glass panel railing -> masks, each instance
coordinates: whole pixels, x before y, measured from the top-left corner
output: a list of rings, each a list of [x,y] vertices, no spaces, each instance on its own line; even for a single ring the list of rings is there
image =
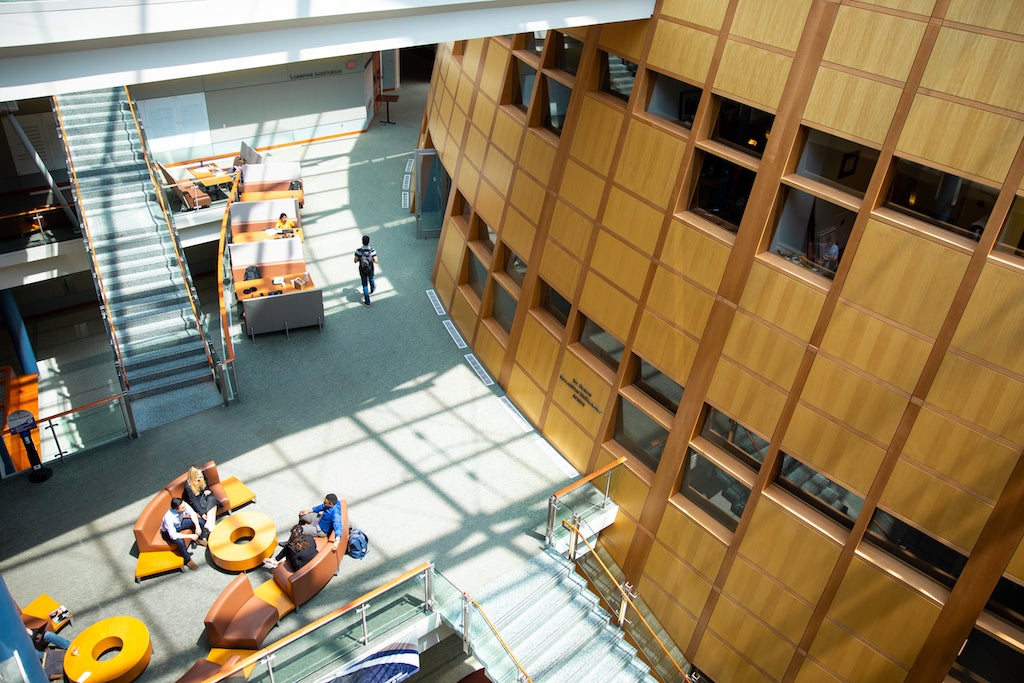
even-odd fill
[[[620,457],[599,470],[576,481],[552,495],[549,499],[546,538],[547,544],[561,548],[567,543],[569,532],[557,522],[561,519],[578,519],[577,525],[588,538],[595,536],[597,532],[608,525],[606,520],[601,519],[601,515],[610,509],[613,495],[620,477],[621,465],[626,461],[626,457]]]

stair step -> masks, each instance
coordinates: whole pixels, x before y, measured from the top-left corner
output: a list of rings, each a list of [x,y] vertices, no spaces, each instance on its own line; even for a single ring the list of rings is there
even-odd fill
[[[200,348],[197,353],[168,360],[162,363],[152,363],[142,366],[126,363],[126,372],[130,384],[145,383],[151,383],[192,373],[198,370],[201,371],[210,372],[205,352]]]
[[[106,291],[106,296],[108,303],[115,304],[130,300],[137,300],[141,298],[175,293],[181,291],[184,295],[184,284],[179,274],[169,269],[167,271],[147,275],[111,277],[103,280]]]
[[[573,601],[557,610],[551,609],[547,600],[543,600],[543,612],[548,616],[547,620],[524,640],[513,642],[512,649],[521,660],[531,675],[539,680],[549,680],[543,673],[556,666],[568,656],[584,656],[584,646],[592,642],[608,625],[608,614],[595,612],[596,597],[591,595],[592,600],[587,600],[586,595],[582,594]]]
[[[116,336],[123,349],[127,345],[133,346],[144,340],[154,339],[179,332],[192,331],[197,334],[195,321],[190,317],[173,317],[169,318],[159,318],[148,320],[133,320],[130,325],[120,325],[116,319],[114,323]]]
[[[146,352],[138,352],[133,350],[130,354],[126,354],[124,361],[126,369],[132,371],[185,360],[195,356],[201,357],[204,364],[206,360],[206,352],[197,334],[187,337],[172,337],[165,346]]]
[[[194,325],[186,329],[169,330],[163,334],[155,334],[148,336],[140,336],[135,339],[119,339],[123,356],[127,358],[143,357],[162,352],[168,352],[182,345],[201,345],[201,340]]]
[[[133,399],[139,399],[206,382],[213,382],[213,377],[208,365],[200,369],[192,370],[169,377],[165,377],[150,381],[143,380],[134,382],[129,379],[129,397]]]

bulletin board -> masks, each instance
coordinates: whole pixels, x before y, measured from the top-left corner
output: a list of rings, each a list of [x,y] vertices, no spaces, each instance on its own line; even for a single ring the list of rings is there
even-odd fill
[[[212,145],[205,93],[197,93],[139,101],[139,108],[150,152],[156,153],[185,148],[194,148]]]

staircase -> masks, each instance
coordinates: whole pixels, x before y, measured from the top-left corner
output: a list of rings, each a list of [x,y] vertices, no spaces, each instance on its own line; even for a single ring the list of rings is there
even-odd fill
[[[610,615],[600,606],[598,597],[589,591],[585,580],[574,572],[570,562],[555,551],[547,548],[516,570],[483,589],[479,601],[525,670],[536,683],[551,681],[572,681],[637,683],[657,681],[631,645],[626,642],[621,631],[610,623]],[[497,652],[479,651],[474,653],[480,661],[486,662],[488,675],[495,681],[514,681],[518,672]]]
[[[181,390],[190,389],[199,399],[185,399],[185,404],[204,409],[220,402],[205,344],[190,300],[191,278],[184,279],[175,248],[144,159],[142,146],[123,87],[62,95],[57,99],[63,131],[80,197],[87,249],[92,248],[94,277],[98,292],[105,296],[104,314],[123,363],[121,371],[139,430],[169,421],[166,405],[182,405]],[[167,393],[178,392],[172,399]]]

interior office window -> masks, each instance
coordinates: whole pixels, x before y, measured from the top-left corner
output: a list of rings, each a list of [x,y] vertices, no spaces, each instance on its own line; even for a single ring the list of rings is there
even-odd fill
[[[878,151],[844,139],[813,129],[807,129],[807,135],[796,171],[798,175],[826,184],[837,189],[863,197],[878,160]]]
[[[997,584],[987,604],[986,609],[1020,628],[1024,628],[1024,586],[1012,579],[1004,575]]]
[[[540,306],[559,322],[564,327],[567,323],[571,307],[571,303],[556,290],[547,283],[542,280],[540,282]]]
[[[900,212],[954,233],[976,240],[980,238],[982,229],[990,214],[997,195],[996,190],[975,182],[903,159],[897,158],[885,205]]]
[[[1018,256],[1024,256],[1024,197],[1016,196],[1012,204],[1009,216],[1000,233],[995,249],[998,251]]]
[[[570,74],[575,75],[578,70],[583,48],[583,42],[572,37],[554,32],[549,35],[554,37],[556,41],[554,44],[555,53],[554,62],[555,67]]]
[[[863,499],[809,466],[785,453],[782,453],[782,463],[777,483],[847,527],[851,527],[863,508]]]
[[[478,241],[486,248],[486,250],[493,253],[497,240],[496,232],[485,222],[478,216],[473,217],[470,239]]]
[[[1024,654],[1005,643],[975,628],[971,632],[949,673],[951,679],[965,683],[1015,683],[1020,680],[1017,676],[1024,670]]]
[[[747,486],[727,473],[706,457],[690,448],[682,482],[679,491],[688,499],[695,503],[731,530],[735,531],[751,492]]]
[[[600,50],[601,70],[602,77],[600,89],[624,100],[628,100],[632,92],[634,83],[637,73],[638,65],[613,54]]]
[[[829,278],[834,278],[849,239],[856,217],[854,212],[796,189],[784,186],[782,191],[784,196],[783,207],[778,219],[770,248],[772,252],[805,268]]]
[[[926,533],[905,523],[879,507],[873,514],[867,529],[865,539],[942,583],[951,588],[960,574],[967,560],[965,556]]]
[[[759,158],[763,155],[775,116],[747,105],[722,98],[720,102],[719,111],[714,130],[711,137],[715,140],[741,150]]]
[[[702,89],[657,72],[650,72],[651,80],[651,92],[646,111],[650,114],[687,128],[691,127],[695,118],[702,93]]]
[[[512,58],[510,68],[512,72],[509,83],[511,90],[507,102],[524,111],[528,110],[531,99],[537,72],[535,68],[520,59]]]
[[[456,197],[455,204],[453,208],[453,213],[460,215],[469,223],[473,211],[472,206],[470,203],[461,192],[457,192]]]
[[[580,343],[616,372],[624,351],[624,344],[608,333],[590,319],[585,318],[580,337]]]
[[[467,249],[468,270],[467,281],[471,288],[482,301],[484,292],[488,271],[486,267],[471,250]]]
[[[640,358],[633,384],[646,394],[666,408],[674,414],[677,410],[684,392],[684,388],[645,360]]]
[[[756,471],[760,469],[768,450],[769,442],[723,412],[709,405],[701,435],[727,452],[733,455]]]
[[[527,268],[527,264],[519,256],[509,249],[506,249],[504,264],[504,270],[516,284],[522,287],[524,281]]]
[[[493,299],[492,306],[492,316],[507,334],[511,334],[512,324],[515,316],[517,304],[515,298],[499,284],[496,282],[492,290]]]
[[[543,126],[559,135],[564,125],[572,89],[551,77],[543,76],[543,83],[546,100],[546,106],[544,109]]]
[[[547,31],[535,31],[525,34],[525,40],[524,49],[539,56],[542,52],[544,45]]]
[[[629,400],[620,396],[617,401],[616,415],[615,440],[653,471],[657,469],[669,432]]]
[[[704,153],[690,209],[702,216],[735,233],[740,224],[756,174],[752,171],[709,153]]]

